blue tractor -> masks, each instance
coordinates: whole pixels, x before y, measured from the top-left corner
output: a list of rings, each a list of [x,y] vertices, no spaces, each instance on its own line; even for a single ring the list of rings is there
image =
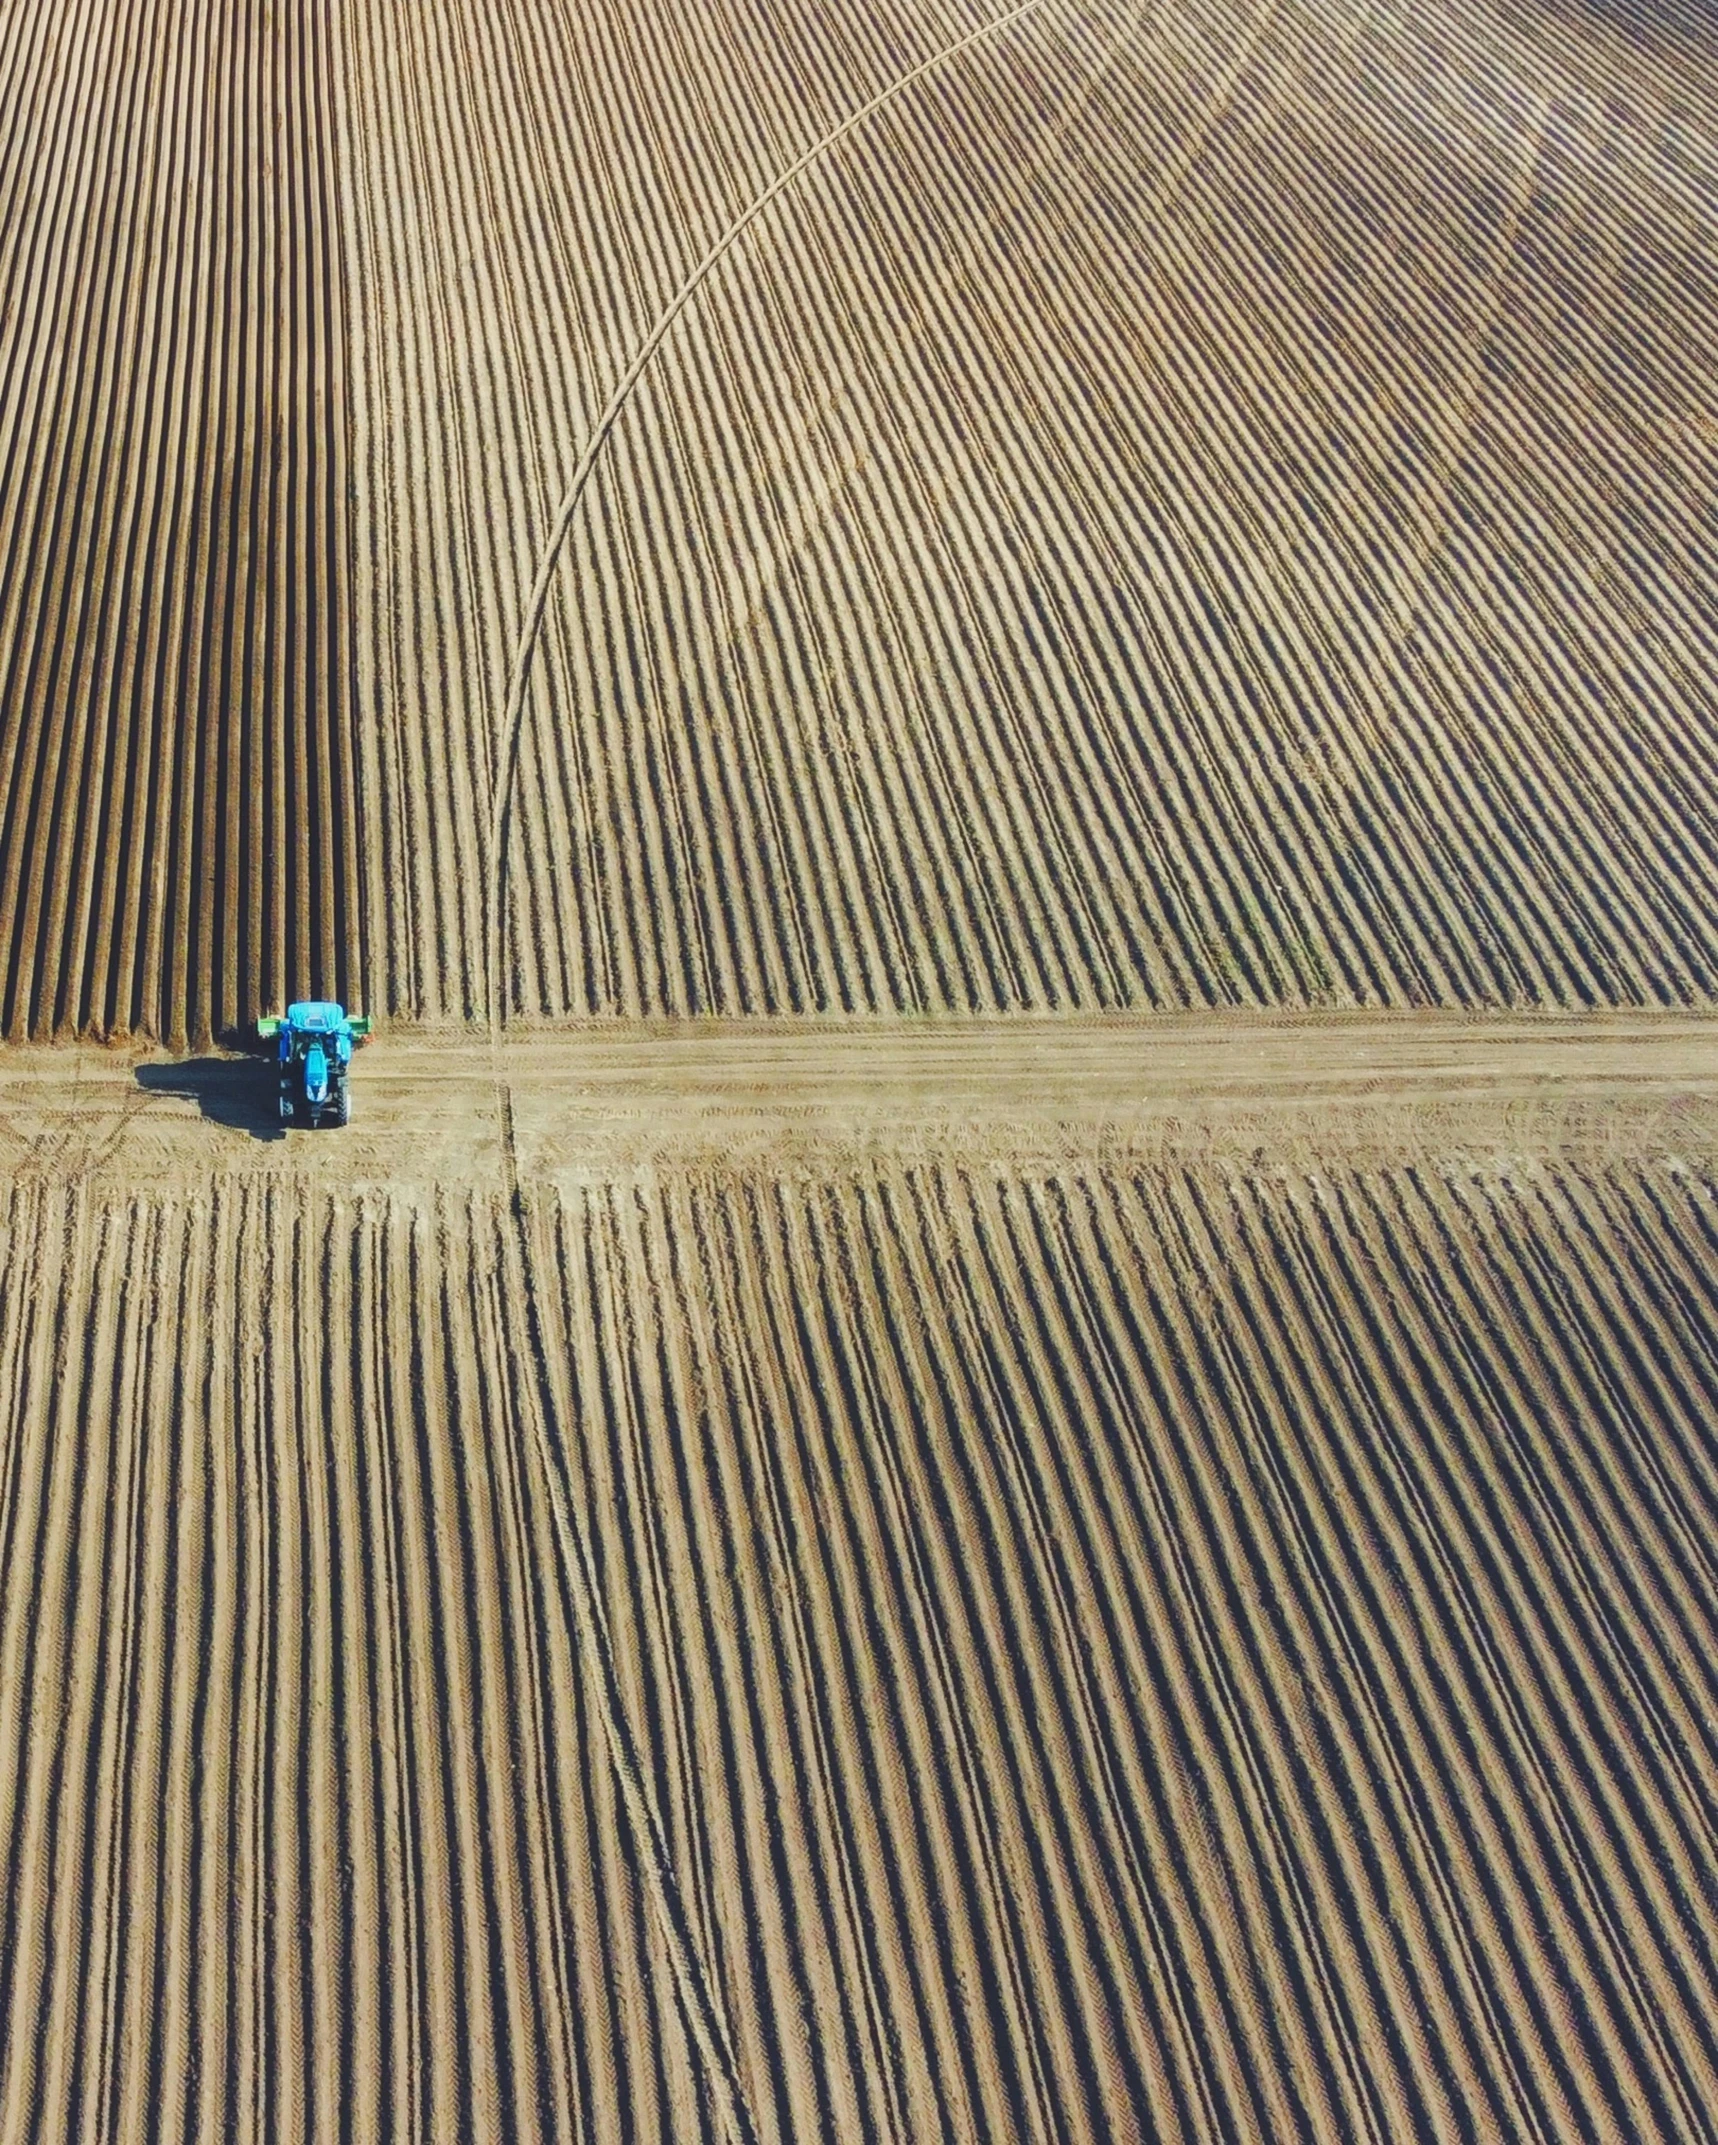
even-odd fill
[[[349,1067],[354,1046],[370,1033],[370,1017],[347,1017],[339,1003],[307,1000],[289,1005],[284,1016],[268,1016],[258,1021],[257,1032],[262,1040],[278,1038],[279,1110],[282,1123],[305,1122],[315,1129],[327,1118],[342,1126],[351,1122]]]

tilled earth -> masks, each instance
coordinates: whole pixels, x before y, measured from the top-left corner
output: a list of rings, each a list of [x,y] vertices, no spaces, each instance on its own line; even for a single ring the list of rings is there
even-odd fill
[[[36,2136],[543,2136],[1703,2136],[1713,2102],[1714,1516],[1718,1509],[1718,1036],[1705,1016],[1455,1019],[1359,1016],[959,1024],[619,1023],[510,1037],[402,1032],[360,1054],[352,1132],[279,1132],[266,1062],[43,1049],[0,1064],[0,1393],[0,1822],[5,2122]]]
[[[781,0],[0,0],[0,1770],[0,2139],[797,2139],[1718,2139],[1718,754],[1718,410],[1718,33],[1704,3]],[[222,1049],[268,1006],[321,991],[379,1015],[349,1133],[282,1132],[264,1063]]]

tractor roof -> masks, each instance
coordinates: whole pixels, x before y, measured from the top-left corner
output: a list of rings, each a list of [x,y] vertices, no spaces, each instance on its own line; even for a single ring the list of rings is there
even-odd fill
[[[345,1016],[342,1008],[338,1003],[329,1001],[303,1001],[288,1005],[285,1019],[292,1028],[305,1033],[333,1033],[342,1026]]]

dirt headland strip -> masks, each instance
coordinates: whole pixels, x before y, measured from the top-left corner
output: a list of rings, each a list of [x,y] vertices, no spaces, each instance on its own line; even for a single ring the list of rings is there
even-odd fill
[[[197,1042],[249,1018],[288,988],[362,997],[367,989],[354,822],[354,711],[350,690],[347,385],[334,114],[338,12],[315,0],[37,5],[0,6],[0,528],[0,1030],[10,1037],[92,1030]]]
[[[1512,1150],[1640,1157],[1711,1152],[1718,1118],[1718,1020],[1703,1014],[1488,1015],[1236,1014],[980,1020],[603,1022],[511,1029],[502,1057],[522,1182],[561,1181],[654,1165],[833,1169],[874,1156],[964,1156],[1001,1162],[1159,1150],[1305,1162]],[[483,1030],[392,1028],[357,1060],[355,1124],[337,1139],[281,1131],[268,1066],[254,1057],[167,1061],[97,1047],[0,1051],[0,1162],[15,1173],[203,1180],[210,1172],[269,1175],[325,1183],[502,1182],[507,1174],[494,1058]]]

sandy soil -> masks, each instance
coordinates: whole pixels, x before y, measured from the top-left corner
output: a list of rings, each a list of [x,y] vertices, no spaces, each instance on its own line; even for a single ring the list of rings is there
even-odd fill
[[[1707,531],[1718,499],[1718,38],[1705,0],[1174,0],[578,0],[0,0],[0,1692],[0,2139],[474,2141],[1718,2140],[1718,589]],[[262,1065],[214,1053],[229,1022],[319,987],[386,1014],[349,1135],[281,1135]]]
[[[0,671],[0,1034],[137,1032],[182,1043],[250,1019],[288,986],[364,991],[354,808],[355,740],[348,617],[351,467],[334,115],[333,17],[317,0],[239,0],[201,8],[0,3]]]
[[[1709,1881],[1717,1805],[1718,1049],[1704,1017],[1554,1018],[618,1025],[519,1035],[495,1062],[469,1035],[387,1034],[362,1057],[353,1133],[269,1138],[267,1065],[52,1049],[0,1055],[0,2120],[9,2135],[671,2138],[1704,2137],[1718,2102],[1718,1922]]]
[[[1689,1013],[1510,1016],[1235,1014],[1045,1020],[608,1022],[508,1030],[501,1051],[471,1028],[395,1030],[356,1058],[355,1123],[343,1137],[279,1127],[269,1063],[241,1055],[178,1061],[108,1048],[15,1049],[0,1055],[0,1162],[17,1174],[202,1177],[207,1172],[288,1177],[321,1184],[546,1181],[653,1166],[832,1170],[875,1157],[970,1156],[1001,1162],[1181,1150],[1243,1159],[1261,1142],[1275,1158],[1311,1158],[1332,1144],[1344,1157],[1391,1159],[1518,1146],[1533,1153],[1711,1152],[1718,1121],[1718,1018]]]
[[[0,4],[0,670],[0,1030],[207,1038],[288,991],[320,987],[413,1018],[486,1010],[486,890],[505,876],[509,1005],[551,1015],[1168,1007],[1206,1003],[1710,1003],[1718,991],[1714,513],[1718,36],[1701,6],[1186,1],[1040,0],[1027,11],[909,0],[665,0],[658,6],[379,0],[65,10]],[[520,630],[567,491],[629,366],[674,321],[613,417],[553,570],[510,783],[505,707]],[[730,251],[715,257],[747,207],[810,158]],[[505,858],[489,853],[500,787],[514,803]]]
[[[1718,989],[1718,584],[1703,530],[1718,505],[1709,351],[1718,337],[1718,38],[1708,9],[1601,5],[1050,0],[921,74],[923,60],[1008,8],[873,0],[860,7],[724,3],[592,10],[561,37],[547,7],[443,6],[401,50],[392,0],[349,6],[356,60],[344,105],[359,542],[353,589],[375,965],[399,1014],[483,1013],[489,837],[517,639],[560,512],[634,357],[674,323],[613,418],[565,532],[523,710],[506,864],[508,1006],[551,1016],[1300,1004],[1710,1003]],[[748,203],[829,143],[676,309]],[[860,128],[846,119],[910,77]]]

